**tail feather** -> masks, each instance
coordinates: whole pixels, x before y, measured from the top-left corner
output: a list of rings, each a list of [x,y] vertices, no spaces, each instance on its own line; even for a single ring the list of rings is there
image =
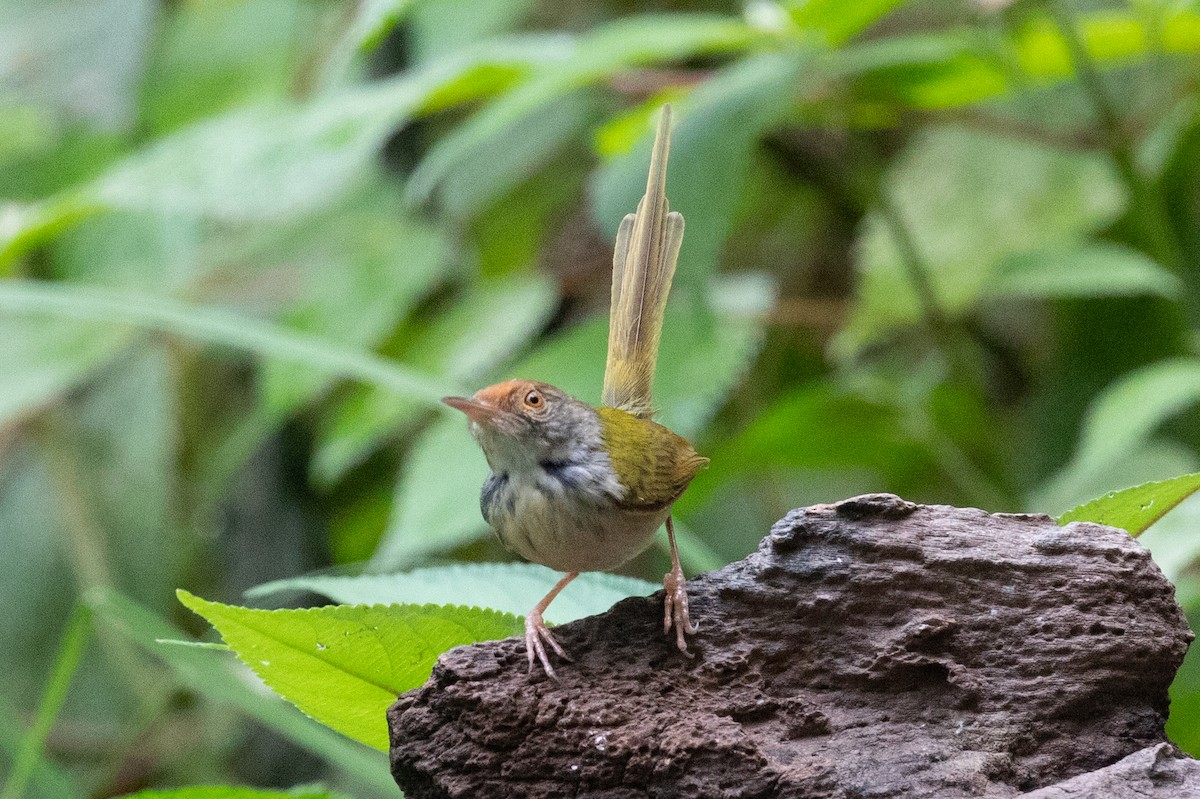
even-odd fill
[[[684,230],[684,218],[677,212],[671,212],[665,195],[666,172],[670,139],[670,108],[668,104],[663,108],[652,153],[646,192],[635,213],[625,216],[619,227],[614,255],[608,352],[602,397],[602,403],[648,419],[652,414],[652,387],[666,303],[674,273]]]

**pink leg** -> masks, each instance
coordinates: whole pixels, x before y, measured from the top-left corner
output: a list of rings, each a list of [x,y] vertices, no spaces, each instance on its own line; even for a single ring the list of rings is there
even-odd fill
[[[578,572],[570,572],[565,575],[551,590],[525,617],[525,637],[529,670],[532,675],[536,658],[541,664],[549,678],[558,679],[550,663],[545,647],[547,643],[557,655],[568,662],[572,660],[554,638],[544,623],[543,613],[559,593],[574,579],[578,576]]]
[[[673,625],[675,629],[677,647],[685,656],[692,657],[692,653],[688,650],[685,634],[694,634],[699,628],[690,621],[685,579],[679,559],[673,528],[672,518],[668,516],[666,524],[672,559],[672,569],[664,575],[664,633],[669,633]]]

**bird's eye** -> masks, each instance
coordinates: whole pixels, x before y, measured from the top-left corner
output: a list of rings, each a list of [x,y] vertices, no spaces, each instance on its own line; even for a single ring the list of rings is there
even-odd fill
[[[534,409],[540,408],[544,405],[544,400],[540,392],[536,390],[531,390],[526,394],[524,401],[527,406]]]

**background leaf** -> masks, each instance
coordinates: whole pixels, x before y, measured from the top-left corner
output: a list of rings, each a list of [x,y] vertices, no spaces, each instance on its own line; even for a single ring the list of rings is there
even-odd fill
[[[1113,218],[1123,206],[1122,188],[1104,161],[1088,155],[1068,154],[1025,141],[951,128],[925,130],[892,168],[883,187],[911,235],[938,300],[949,313],[958,314],[975,305],[1001,259],[1060,240],[1082,236]],[[864,346],[920,320],[921,310],[903,264],[901,251],[882,214],[867,215],[859,238],[861,285],[853,316],[837,338],[835,353],[848,358]]]
[[[1183,286],[1177,276],[1136,250],[1122,246],[1092,244],[1078,249],[1061,251],[1046,250],[1023,253],[1007,258],[998,265],[985,291],[989,296],[1046,298],[1152,294],[1168,298],[1177,297]]]
[[[284,591],[312,591],[341,604],[463,604],[522,616],[545,596],[562,575],[540,565],[528,563],[475,563],[425,568],[399,574],[367,574],[350,577],[326,575],[313,575],[287,579],[258,586],[247,593],[252,597],[269,596]],[[659,590],[659,585],[635,578],[589,571],[579,575],[545,612],[548,621],[561,624],[606,611],[616,602],[628,596],[644,596]]]
[[[184,788],[165,790],[149,790],[126,795],[126,799],[283,799],[287,797],[298,799],[344,799],[344,795],[317,788],[296,788],[285,791],[262,790],[258,789],[228,786],[193,786]]]

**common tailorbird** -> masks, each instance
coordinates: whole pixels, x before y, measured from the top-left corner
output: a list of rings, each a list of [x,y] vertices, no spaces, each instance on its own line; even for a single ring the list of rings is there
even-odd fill
[[[549,676],[556,677],[545,646],[567,661],[571,659],[544,624],[543,613],[560,591],[581,572],[614,569],[646,549],[658,527],[666,523],[672,566],[665,576],[664,634],[674,629],[677,648],[690,656],[685,635],[696,631],[689,617],[686,587],[671,520],[671,507],[708,459],[700,456],[686,440],[654,421],[651,394],[665,307],[684,231],[683,216],[670,210],[664,193],[670,134],[670,107],[664,105],[652,153],[645,196],[620,225],[614,254],[608,350],[600,407],[593,407],[546,383],[515,379],[482,389],[471,398],[447,397],[442,401],[468,415],[470,431],[483,450],[491,471],[482,488],[481,509],[484,517],[506,547],[526,559],[567,573],[525,618],[525,637],[530,671],[538,660]]]

